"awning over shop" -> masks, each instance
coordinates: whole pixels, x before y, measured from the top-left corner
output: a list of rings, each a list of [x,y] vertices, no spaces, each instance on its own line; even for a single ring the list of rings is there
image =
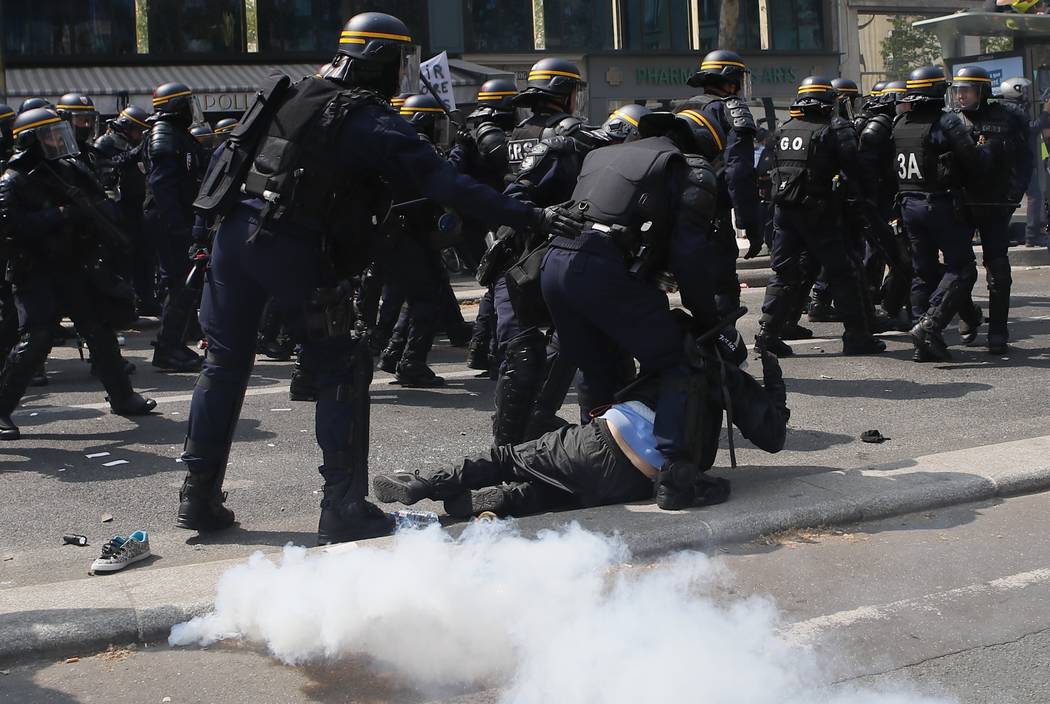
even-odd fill
[[[914,22],[912,26],[934,32],[940,42],[946,58],[951,58],[956,50],[956,38],[967,36],[1050,37],[1050,15],[1022,14],[1007,12],[996,13],[982,12],[958,12],[954,14]]]
[[[16,107],[25,98],[39,96],[54,100],[68,92],[80,92],[90,95],[102,113],[113,114],[130,102],[152,112],[151,97],[153,89],[162,83],[176,81],[186,84],[198,95],[205,112],[222,113],[243,111],[254,93],[272,76],[283,73],[297,79],[315,72],[320,65],[302,64],[232,64],[100,66],[10,68],[6,71],[7,93],[0,99]],[[515,78],[513,73],[458,59],[449,59],[456,103],[474,103],[478,87],[485,81],[497,77]]]

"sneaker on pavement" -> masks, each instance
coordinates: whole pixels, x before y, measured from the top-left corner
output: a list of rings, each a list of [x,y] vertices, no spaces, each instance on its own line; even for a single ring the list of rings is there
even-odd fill
[[[94,561],[91,567],[91,573],[109,573],[119,571],[132,564],[147,558],[151,555],[147,531],[136,531],[126,538],[118,535],[110,539],[103,547],[100,557]]]

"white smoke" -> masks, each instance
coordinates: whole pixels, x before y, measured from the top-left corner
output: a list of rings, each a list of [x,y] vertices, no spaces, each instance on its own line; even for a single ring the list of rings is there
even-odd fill
[[[207,644],[230,637],[265,643],[274,656],[290,664],[363,653],[424,690],[476,684],[500,687],[504,704],[683,702],[696,701],[717,704],[942,704],[946,701],[907,692],[889,693],[829,687],[813,653],[778,636],[779,614],[770,600],[754,597],[724,601],[715,591],[725,578],[716,564],[700,553],[682,553],[651,569],[623,568],[629,556],[622,542],[585,531],[577,525],[525,539],[506,523],[475,523],[456,541],[436,527],[399,534],[390,550],[367,547],[331,554],[308,554],[303,548],[287,547],[279,566],[258,553],[220,578],[214,612],[171,629],[170,645]]]

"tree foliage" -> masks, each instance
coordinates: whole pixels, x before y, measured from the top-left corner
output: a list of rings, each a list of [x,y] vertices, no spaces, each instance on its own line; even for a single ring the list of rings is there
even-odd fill
[[[942,57],[940,44],[933,32],[912,28],[912,22],[922,18],[908,15],[895,15],[892,20],[892,29],[882,41],[881,53],[887,77],[891,80],[905,80],[910,71],[915,68],[940,62]]]

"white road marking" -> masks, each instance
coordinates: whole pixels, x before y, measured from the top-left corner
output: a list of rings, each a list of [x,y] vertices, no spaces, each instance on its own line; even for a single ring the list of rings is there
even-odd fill
[[[798,622],[783,629],[783,635],[787,640],[802,644],[812,643],[826,631],[850,627],[862,622],[887,620],[902,612],[913,611],[924,611],[940,613],[944,604],[959,599],[986,595],[990,596],[1021,590],[1030,586],[1050,583],[1050,569],[1043,568],[957,588],[879,605],[864,606],[821,616]]]
[[[104,467],[108,467],[120,465],[129,463],[127,460],[121,459],[120,460],[116,460],[104,463],[103,464]]]

